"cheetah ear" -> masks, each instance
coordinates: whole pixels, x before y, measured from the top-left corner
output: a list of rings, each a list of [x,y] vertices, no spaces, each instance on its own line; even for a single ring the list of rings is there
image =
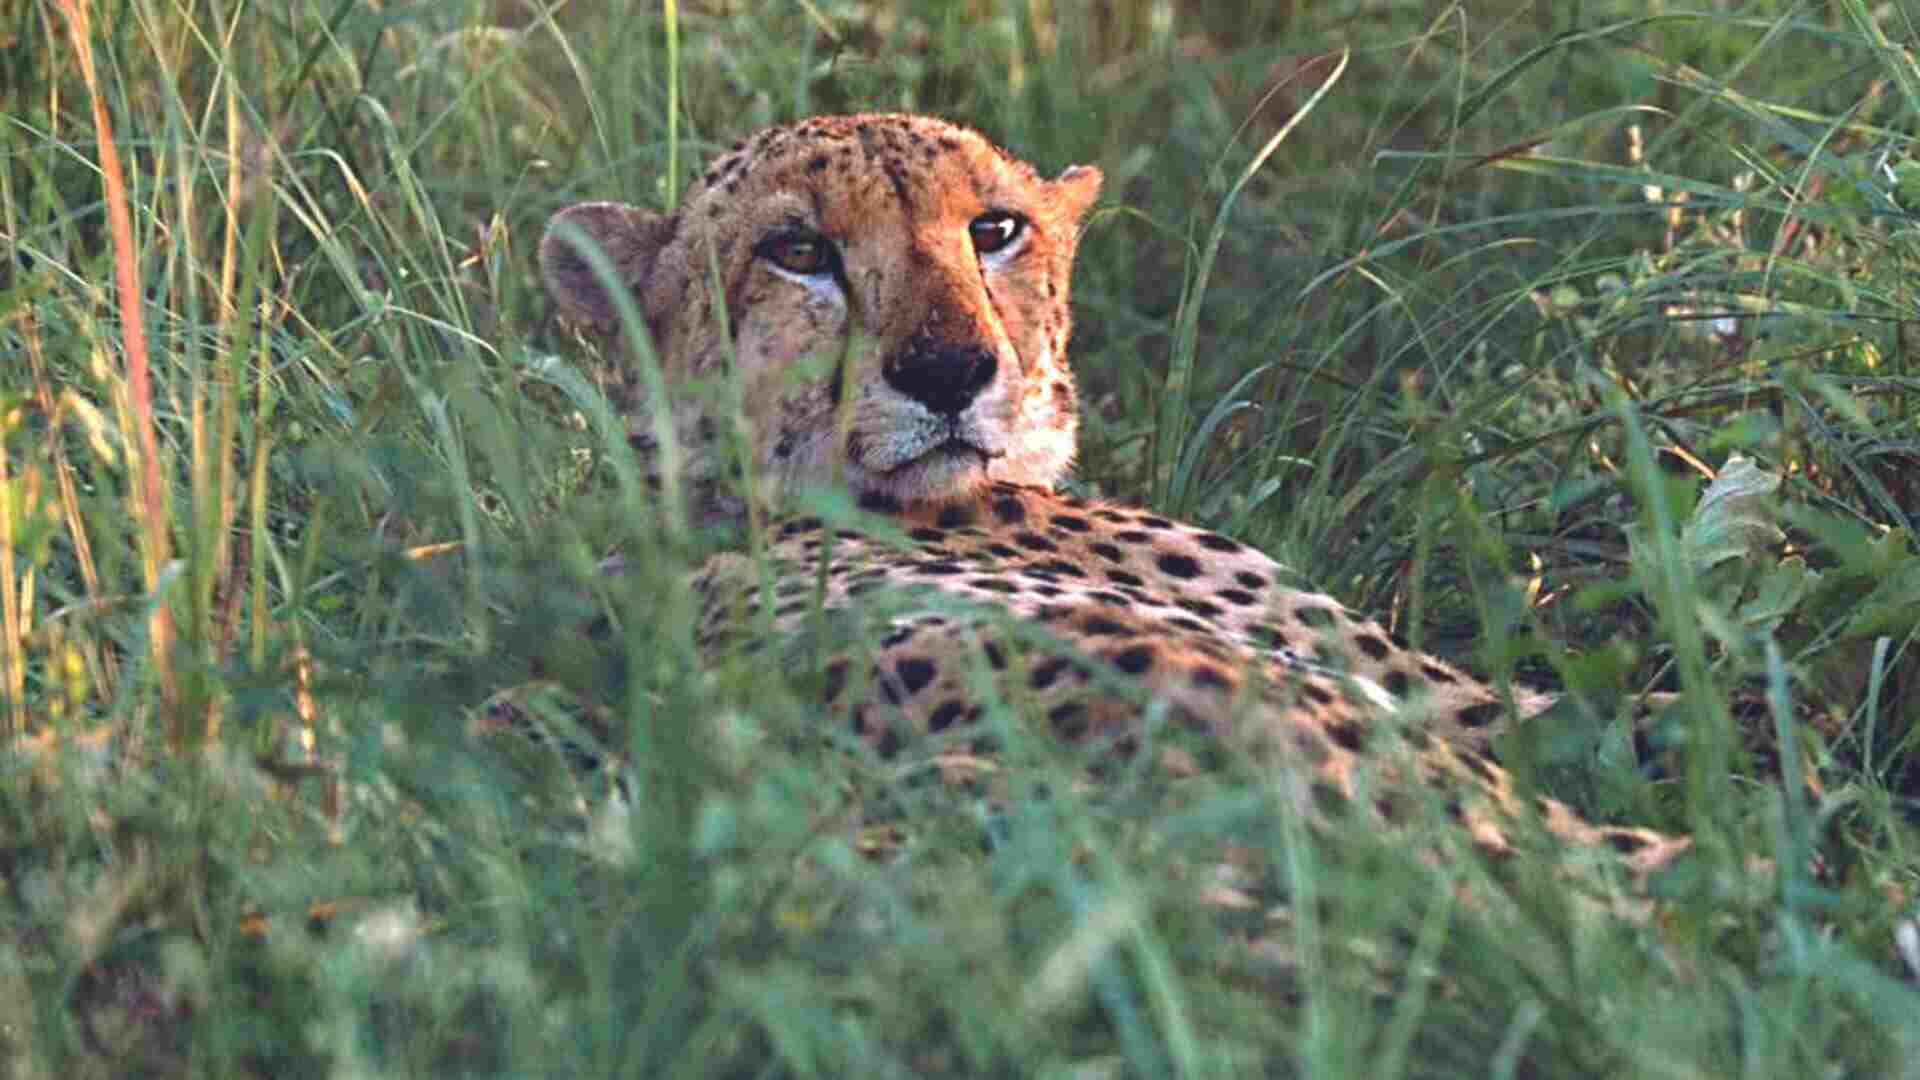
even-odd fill
[[[1082,219],[1099,194],[1103,180],[1103,174],[1096,166],[1080,165],[1068,168],[1056,178],[1048,182],[1053,197],[1064,211],[1064,215],[1069,221],[1077,222]]]
[[[635,291],[644,286],[660,253],[674,237],[675,219],[616,202],[591,202],[572,205],[553,216],[539,246],[539,263],[547,290],[569,318],[609,333],[619,325],[617,302],[603,288],[587,257],[582,254],[575,230],[600,247],[623,284]]]

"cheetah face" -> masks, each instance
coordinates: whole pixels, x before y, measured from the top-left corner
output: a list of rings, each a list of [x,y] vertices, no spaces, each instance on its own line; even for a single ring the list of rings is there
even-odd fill
[[[700,444],[719,426],[712,402],[738,397],[747,422],[747,443],[770,501],[800,486],[839,484],[882,504],[940,503],[969,496],[996,480],[1048,486],[1061,476],[1073,457],[1077,403],[1067,361],[1069,279],[1080,221],[1099,191],[1101,173],[1083,165],[1049,180],[973,131],[926,117],[860,115],[819,118],[763,131],[722,156],[689,189],[678,211],[664,217],[614,203],[580,204],[558,213],[540,249],[547,288],[575,324],[620,343],[619,315],[576,245],[583,236],[605,252],[644,319],[673,394],[678,431],[691,433],[691,471],[710,482],[720,471]],[[738,388],[701,397],[686,392],[699,384]]]

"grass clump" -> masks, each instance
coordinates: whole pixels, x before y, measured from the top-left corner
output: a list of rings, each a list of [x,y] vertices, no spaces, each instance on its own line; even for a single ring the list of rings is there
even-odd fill
[[[1315,1075],[1896,1074],[1916,1061],[1913,976],[1893,946],[1914,882],[1917,381],[1910,356],[1920,85],[1903,50],[1917,30],[1896,5],[1377,5],[1356,19],[1293,5],[948,5],[882,0],[819,6],[198,5],[42,0],[0,14],[0,131],[0,676],[0,1050],[9,1072],[855,1074],[1296,1072]],[[553,327],[529,258],[546,216],[581,197],[666,205],[692,162],[762,123],[846,107],[922,109],[968,119],[1044,167],[1097,160],[1113,193],[1082,245],[1076,349],[1088,415],[1076,484],[1226,529],[1427,647],[1493,675],[1567,689],[1569,704],[1500,747],[1519,775],[1599,818],[1694,832],[1701,857],[1653,883],[1654,921],[1616,916],[1643,901],[1614,875],[1540,843],[1506,866],[1467,857],[1435,808],[1413,807],[1404,835],[1305,827],[1285,780],[1235,762],[1178,784],[1127,764],[1081,760],[1002,708],[989,796],[939,783],[931,749],[882,763],[812,713],[813,672],[697,663],[685,573],[725,539],[686,528],[645,489],[609,400],[627,373],[599,370]],[[561,738],[537,744],[485,735],[508,706]],[[571,768],[575,744],[617,747],[624,770]],[[1781,869],[1771,886],[1740,869],[1760,857]]]

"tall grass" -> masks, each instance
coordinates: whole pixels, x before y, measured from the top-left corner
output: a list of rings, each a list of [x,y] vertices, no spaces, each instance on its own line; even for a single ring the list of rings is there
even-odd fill
[[[1550,4],[1376,5],[1359,17],[1297,5],[973,4],[393,6],[44,0],[0,14],[0,353],[0,710],[11,750],[0,761],[0,1049],[7,1072],[756,1074],[1901,1075],[1914,1071],[1920,1000],[1891,940],[1913,905],[1919,443],[1911,362],[1916,27],[1899,6]],[[529,259],[547,215],[581,197],[671,206],[686,166],[763,122],[847,107],[928,109],[976,122],[1046,169],[1097,160],[1111,186],[1082,246],[1075,347],[1088,414],[1076,487],[1154,504],[1261,544],[1318,587],[1491,676],[1566,689],[1567,703],[1498,745],[1516,774],[1602,818],[1694,832],[1700,856],[1642,887],[1535,837],[1501,865],[1473,857],[1438,806],[1410,805],[1401,832],[1308,826],[1286,779],[1231,759],[1186,782],[1056,745],[1007,704],[984,718],[1003,748],[974,788],[941,783],[931,746],[882,762],[813,712],[818,672],[735,657],[701,670],[685,572],[732,537],[691,530],[648,489],[625,443],[624,380],[554,327]],[[508,715],[556,738],[495,734]]]

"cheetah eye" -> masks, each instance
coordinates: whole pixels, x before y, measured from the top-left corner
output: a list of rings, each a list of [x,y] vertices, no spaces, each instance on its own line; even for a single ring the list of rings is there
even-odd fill
[[[830,240],[818,234],[806,231],[791,231],[773,234],[760,241],[753,249],[753,254],[791,273],[809,276],[831,273],[838,263],[838,254]]]
[[[985,255],[1003,251],[1012,245],[1022,234],[1026,226],[1025,220],[1016,214],[1004,211],[990,211],[975,218],[969,225],[969,234],[977,253]]]

